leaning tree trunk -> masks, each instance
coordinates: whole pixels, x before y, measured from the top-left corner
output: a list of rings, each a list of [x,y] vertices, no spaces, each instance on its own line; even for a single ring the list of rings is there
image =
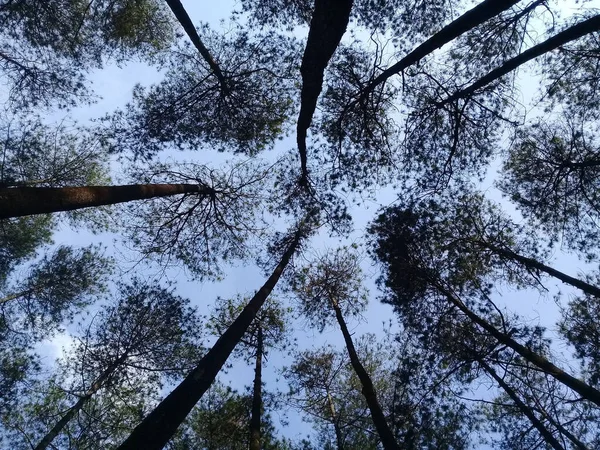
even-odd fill
[[[332,298],[332,303],[336,316],[339,325],[343,335],[348,353],[352,366],[360,381],[362,386],[362,392],[365,398],[371,414],[373,422],[381,440],[381,442],[385,450],[399,450],[399,447],[390,428],[380,405],[377,399],[376,392],[372,382],[371,378],[361,363],[339,306],[336,300]]]
[[[186,32],[191,41],[197,49],[202,57],[207,63],[218,80],[221,87],[224,93],[229,93],[229,90],[226,79],[220,67],[216,62],[200,38],[193,23],[180,0],[166,0],[168,5]]]
[[[159,450],[163,448],[192,409],[211,385],[222,367],[247,330],[265,301],[277,283],[287,265],[298,247],[303,236],[303,229],[299,228],[281,260],[266,282],[249,302],[233,323],[217,341],[210,351],[204,356],[196,367],[153,411],[135,428],[131,434],[117,449],[121,450]]]
[[[371,92],[379,85],[394,75],[399,74],[425,57],[437,49],[440,48],[453,40],[506,10],[517,4],[521,0],[485,0],[453,21],[412,51],[399,61],[385,70],[380,74],[364,88],[361,94],[362,99]]]
[[[263,337],[262,326],[259,324],[257,335],[256,360],[255,367],[255,373],[253,389],[253,395],[251,411],[250,426],[250,441],[249,450],[260,450],[261,438],[261,419],[262,397],[262,369],[263,347]]]
[[[195,194],[207,196],[214,196],[215,190],[198,184],[142,184],[140,185],[67,187],[60,188],[30,187],[0,188],[0,219],[73,210],[90,207],[109,205],[131,201],[170,196],[181,194]]]
[[[64,428],[75,416],[112,375],[122,362],[126,359],[127,355],[123,355],[113,364],[102,373],[94,382],[86,393],[78,399],[78,400],[62,417],[55,425],[42,439],[33,450],[45,450],[50,446],[52,442]]]
[[[584,398],[600,406],[600,391],[564,371],[539,354],[520,344],[507,334],[500,331],[488,322],[469,309],[455,294],[438,283],[434,284],[440,292],[446,296],[450,303],[454,305],[461,311],[471,320],[489,333],[501,343],[514,350],[526,360],[554,378],[574,391],[578,393]]]
[[[468,97],[476,91],[497,80],[518,68],[520,66],[536,58],[554,50],[568,43],[576,40],[588,34],[600,31],[600,15],[596,15],[588,19],[566,29],[554,36],[539,44],[534,46],[515,57],[507,61],[501,66],[493,70],[466,88],[456,92],[439,103],[439,107],[459,99]]]
[[[477,243],[483,247],[488,249],[493,252],[502,257],[516,261],[531,270],[536,270],[547,274],[558,279],[566,284],[573,286],[590,295],[600,298],[600,288],[579,279],[570,276],[538,261],[537,260],[520,255],[510,250],[501,248],[484,242],[478,241]]]
[[[508,395],[523,414],[528,418],[531,423],[538,431],[543,438],[550,446],[556,450],[565,450],[564,448],[553,435],[535,415],[529,406],[525,404],[514,390],[497,374],[495,370],[482,360],[478,360],[480,365],[499,385]]]

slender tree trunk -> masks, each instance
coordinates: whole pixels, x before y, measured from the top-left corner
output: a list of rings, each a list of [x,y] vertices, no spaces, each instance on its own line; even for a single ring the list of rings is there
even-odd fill
[[[0,219],[73,210],[90,207],[115,204],[137,200],[191,193],[208,196],[214,195],[215,191],[210,188],[195,184],[147,184],[145,185],[100,186],[65,187],[61,188],[34,187],[0,188]]]
[[[371,92],[380,84],[384,82],[391,77],[402,72],[409,67],[415,64],[434,51],[458,37],[517,4],[521,0],[485,0],[449,24],[412,51],[402,59],[390,67],[385,70],[363,89],[361,96],[362,99]]]
[[[262,326],[259,324],[257,335],[257,345],[256,354],[255,373],[253,389],[253,396],[251,412],[250,427],[250,441],[249,450],[261,450],[261,419],[262,397],[262,369],[263,347],[263,337]]]
[[[375,389],[372,382],[371,378],[360,361],[338,303],[332,298],[332,303],[336,316],[339,325],[343,335],[348,353],[352,366],[360,381],[362,386],[362,392],[365,398],[371,414],[373,422],[381,440],[381,442],[385,450],[399,450],[399,447],[389,426],[377,398]]]
[[[501,248],[481,241],[477,241],[478,244],[490,250],[500,256],[519,262],[529,269],[543,272],[566,283],[579,289],[585,293],[600,298],[600,288],[597,287],[591,284],[565,274],[549,266],[545,265],[534,259],[522,256],[510,250]]]
[[[299,228],[281,260],[267,281],[253,297],[233,323],[217,341],[210,351],[202,358],[198,365],[155,409],[135,428],[131,434],[117,449],[121,450],[158,450],[163,448],[192,409],[213,382],[218,373],[255,318],[257,313],[275,286],[299,245],[304,233],[303,229]]]
[[[526,360],[568,387],[578,393],[584,398],[600,406],[600,392],[591,386],[567,373],[542,356],[536,353],[512,339],[509,335],[498,330],[492,325],[469,309],[455,294],[438,283],[435,284],[439,291],[446,296],[450,303],[454,305],[461,311],[471,320],[492,335],[501,343],[514,350]]]
[[[552,434],[535,415],[529,406],[525,404],[514,390],[497,374],[495,370],[482,360],[478,360],[480,365],[500,386],[508,395],[523,414],[528,418],[531,423],[538,431],[543,438],[550,446],[556,450],[565,450],[564,448]]]
[[[584,36],[600,30],[600,15],[596,15],[582,22],[570,27],[545,41],[525,51],[519,55],[507,61],[501,66],[495,69],[466,88],[455,93],[438,104],[438,106],[442,106],[458,99],[467,97],[476,91],[518,68],[520,66],[544,54],[554,50],[559,47]]]
[[[125,359],[126,359],[127,355],[123,355],[112,365],[103,372],[94,382],[89,389],[62,417],[55,425],[42,439],[37,445],[34,450],[44,450],[48,448],[52,442],[64,428],[103,385]]]
[[[329,391],[327,391],[327,400],[329,409],[333,424],[336,437],[336,444],[338,450],[344,450],[343,435],[339,423],[334,403],[331,395]]]
[[[198,34],[195,27],[180,0],[166,0],[168,5],[186,32],[191,41],[197,49],[202,57],[206,61],[218,80],[221,87],[224,93],[229,93],[229,90],[226,79],[221,69],[203,43]]]

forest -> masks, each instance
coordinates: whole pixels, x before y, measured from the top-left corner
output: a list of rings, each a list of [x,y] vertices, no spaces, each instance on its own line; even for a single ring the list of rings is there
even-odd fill
[[[226,0],[217,3],[174,0],[0,0],[0,444],[0,448],[20,450],[492,450],[600,450],[600,3],[591,0]]]

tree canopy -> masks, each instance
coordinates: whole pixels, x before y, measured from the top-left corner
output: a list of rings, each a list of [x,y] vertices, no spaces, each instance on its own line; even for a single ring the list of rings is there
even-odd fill
[[[600,147],[600,18],[597,1],[513,0],[243,0],[231,5],[210,5],[178,0],[0,0],[0,448],[272,450],[516,449],[589,450],[600,447],[600,331],[599,327]],[[208,20],[208,7],[224,19]]]

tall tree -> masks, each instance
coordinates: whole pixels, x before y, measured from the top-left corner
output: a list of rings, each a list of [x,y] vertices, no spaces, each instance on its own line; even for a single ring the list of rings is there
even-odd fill
[[[150,449],[160,449],[165,445],[194,406],[214,381],[218,373],[251,324],[262,306],[279,280],[283,272],[307,235],[310,231],[309,216],[306,220],[301,222],[293,233],[284,237],[280,244],[285,250],[278,264],[263,286],[256,293],[231,325],[210,350],[190,373],[142,422],[119,448],[122,450],[143,447]]]
[[[30,437],[30,441],[37,440],[36,449],[48,449],[68,425],[99,392],[107,391],[118,397],[120,389],[137,379],[143,380],[140,386],[144,391],[151,392],[156,390],[164,379],[175,379],[190,368],[199,352],[199,322],[194,309],[188,307],[188,301],[176,295],[169,289],[154,287],[136,280],[130,285],[121,285],[114,301],[99,312],[75,346],[63,369],[71,374],[65,381],[73,385],[62,389],[72,394],[68,398],[76,397],[76,401],[64,410],[59,418],[47,420],[45,430],[40,436]]]
[[[90,2],[67,0],[41,5],[29,0],[3,0],[0,4],[0,37],[3,49],[0,55],[0,74],[7,82],[8,100],[15,108],[49,106],[57,102],[62,106],[73,105],[90,94],[85,90],[86,75],[91,69],[99,68],[109,60],[122,62],[134,56],[149,57],[153,54],[168,47],[173,39],[173,26],[162,2],[157,0],[103,0]]]
[[[264,407],[263,396],[262,377],[263,361],[267,358],[270,351],[279,349],[283,351],[289,343],[289,323],[285,317],[290,313],[284,309],[278,301],[269,298],[262,307],[234,351],[234,356],[250,362],[254,359],[254,378],[252,390],[252,399],[249,426],[249,450],[258,450],[262,448],[262,421]],[[217,337],[222,335],[242,311],[247,302],[246,298],[238,298],[234,300],[228,300],[218,299],[216,308],[207,324]]]
[[[367,295],[363,286],[364,280],[357,255],[346,248],[342,248],[328,254],[300,270],[294,284],[295,291],[299,298],[302,311],[322,330],[327,322],[331,321],[331,316],[324,314],[328,310],[333,312],[344,338],[349,358],[352,366],[362,385],[361,389],[371,413],[372,418],[383,446],[386,450],[399,448],[379,401],[371,377],[362,364],[358,355],[345,319],[349,315],[355,316],[364,310]]]

